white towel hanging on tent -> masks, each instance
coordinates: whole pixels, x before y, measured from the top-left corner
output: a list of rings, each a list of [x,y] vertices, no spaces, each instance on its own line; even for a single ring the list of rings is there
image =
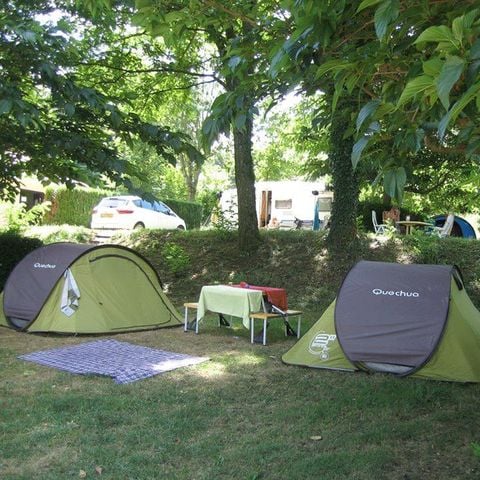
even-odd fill
[[[70,317],[78,308],[79,304],[80,292],[78,286],[72,273],[70,269],[67,269],[64,274],[64,282],[62,294],[61,310],[66,316]]]

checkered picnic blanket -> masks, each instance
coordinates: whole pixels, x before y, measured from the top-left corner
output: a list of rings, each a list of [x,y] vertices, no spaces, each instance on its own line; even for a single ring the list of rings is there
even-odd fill
[[[209,360],[205,357],[198,357],[150,348],[119,341],[107,339],[70,346],[35,352],[19,356],[18,358],[43,365],[78,374],[86,374],[103,375],[111,377],[119,384],[126,384],[178,368],[197,364]]]

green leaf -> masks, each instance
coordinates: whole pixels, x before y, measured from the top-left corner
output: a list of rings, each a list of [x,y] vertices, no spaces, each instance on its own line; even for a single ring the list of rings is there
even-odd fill
[[[351,157],[352,165],[353,169],[357,169],[356,168],[361,157],[363,151],[367,145],[371,137],[367,136],[363,136],[353,145]]]
[[[376,118],[380,119],[384,117],[384,116],[394,112],[397,108],[394,104],[390,103],[384,103],[379,106],[379,107],[376,112]]]
[[[363,0],[357,9],[357,13],[358,13],[365,9],[375,5],[381,2],[383,0]]]
[[[452,23],[452,31],[454,36],[457,41],[461,44],[463,43],[464,37],[468,37],[471,33],[470,31],[475,20],[478,15],[479,11],[478,9],[474,9],[469,12],[461,16],[454,19]]]
[[[427,75],[433,77],[437,77],[440,73],[442,69],[444,63],[440,57],[434,57],[429,59],[429,60],[422,63],[423,72]]]
[[[463,38],[464,34],[464,25],[463,21],[464,17],[462,16],[463,17],[458,17],[453,20],[452,25],[452,31],[453,35],[458,42],[462,43]]]
[[[480,83],[476,83],[469,88],[460,99],[456,102],[442,119],[439,124],[438,129],[438,134],[441,140],[443,139],[446,130],[449,124],[455,121],[458,116],[471,101],[476,98],[480,91]]]
[[[71,103],[66,103],[64,107],[65,114],[69,117],[72,117],[75,113],[75,105]]]
[[[359,113],[357,118],[356,125],[357,132],[359,131],[362,125],[378,108],[381,102],[380,100],[376,99],[369,102],[365,105],[362,108]]]
[[[478,38],[473,44],[470,50],[469,57],[471,60],[475,60],[480,58],[480,38]]]
[[[419,94],[428,90],[431,89],[435,90],[435,86],[434,79],[431,77],[426,75],[422,75],[408,82],[399,99],[397,105],[400,106],[406,103],[418,94]]]
[[[396,199],[400,203],[402,202],[403,198],[404,187],[407,179],[406,172],[404,167],[395,167],[397,168],[388,169],[384,174],[384,188],[386,193],[391,197]]]
[[[242,63],[242,57],[237,55],[235,55],[228,60],[228,65],[232,71],[236,69],[237,66],[241,63]]]
[[[9,113],[12,107],[13,103],[11,99],[4,99],[0,100],[0,115],[7,113]]]
[[[238,114],[234,117],[234,125],[237,130],[241,130],[245,127],[246,121],[246,114],[242,113]]]
[[[461,58],[456,56],[449,56],[446,60],[436,82],[438,96],[444,107],[448,109],[450,104],[449,95],[451,90],[460,77],[463,71],[466,62]]]
[[[326,62],[319,66],[317,70],[315,75],[317,79],[329,72],[332,71],[336,73],[345,69],[352,65],[351,63],[344,60],[332,60]]]
[[[447,26],[441,25],[443,26],[434,26],[430,27],[423,31],[415,41],[414,44],[425,42],[448,42],[452,43],[456,45],[455,39],[451,30]]]
[[[374,17],[375,29],[377,37],[381,40],[385,37],[389,24],[394,21],[398,17],[399,9],[399,4],[398,0],[386,0],[376,9]]]

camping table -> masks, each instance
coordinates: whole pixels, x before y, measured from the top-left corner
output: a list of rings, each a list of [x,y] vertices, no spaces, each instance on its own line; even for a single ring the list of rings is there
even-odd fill
[[[242,318],[243,324],[246,328],[250,328],[250,313],[255,312],[264,311],[263,292],[259,290],[222,285],[210,285],[202,287],[198,303],[196,320],[198,332],[198,323],[205,315],[207,311],[234,316]]]
[[[431,223],[420,221],[414,221],[406,220],[404,221],[397,221],[396,224],[398,226],[404,226],[405,228],[405,234],[407,235],[411,234],[412,230],[416,227],[424,227],[428,226],[432,227],[434,225]]]

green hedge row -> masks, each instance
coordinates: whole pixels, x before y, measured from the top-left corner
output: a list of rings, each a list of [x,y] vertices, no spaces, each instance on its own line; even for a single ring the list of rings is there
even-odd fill
[[[43,220],[43,224],[65,225],[64,224],[88,227],[90,226],[91,215],[93,207],[105,196],[111,195],[112,192],[98,189],[94,190],[76,189],[71,190],[65,188],[55,189],[49,188],[46,192],[46,199],[52,203],[50,212],[46,214]]]
[[[42,241],[36,238],[23,237],[20,235],[13,233],[0,233],[0,291],[3,290],[4,285],[10,273],[18,262],[30,252],[43,245]]]

